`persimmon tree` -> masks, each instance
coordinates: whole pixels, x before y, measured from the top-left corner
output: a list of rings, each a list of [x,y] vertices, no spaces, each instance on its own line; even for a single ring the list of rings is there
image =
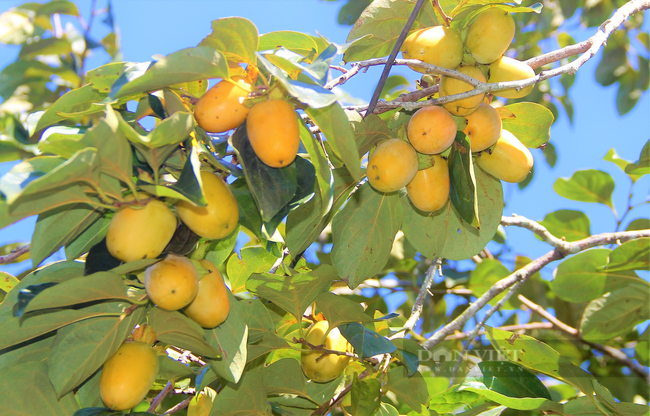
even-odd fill
[[[213,20],[212,31],[199,43],[150,62],[123,62],[115,30],[99,42],[92,39],[95,10],[86,22],[70,1],[54,0],[44,4],[28,3],[0,14],[0,42],[21,47],[17,60],[0,71],[0,161],[17,163],[0,181],[0,224],[2,228],[31,215],[38,217],[31,244],[5,247],[0,265],[30,258],[34,268],[16,277],[2,272],[0,315],[0,411],[1,415],[118,415],[122,414],[267,415],[591,414],[647,415],[649,331],[638,332],[649,319],[650,219],[638,216],[631,198],[638,180],[650,172],[650,146],[639,137],[639,160],[626,162],[613,149],[604,157],[626,173],[632,190],[622,213],[613,208],[614,179],[603,170],[582,170],[555,181],[554,190],[566,199],[611,207],[618,225],[608,233],[592,235],[589,218],[583,211],[557,210],[538,222],[519,215],[505,217],[502,179],[525,187],[532,176],[532,149],[542,149],[550,166],[557,156],[548,138],[559,107],[571,118],[574,111],[569,92],[583,64],[604,50],[595,78],[604,86],[618,83],[617,108],[622,115],[632,109],[649,84],[648,33],[640,29],[649,0],[549,3],[549,7],[494,0],[348,0],[338,17],[341,24],[354,24],[345,44],[291,30],[259,34],[254,22],[236,17]],[[457,40],[457,62],[447,68],[436,60],[442,52],[417,55],[417,37],[434,25]],[[493,58],[475,53],[487,12],[498,14],[515,33]],[[346,83],[372,65],[384,68],[369,104],[349,107],[341,97]],[[549,252],[534,260],[514,253],[506,228],[519,226],[549,246]],[[578,12],[587,26],[599,26],[595,35],[579,44],[559,29]],[[389,72],[397,64],[422,73],[416,88],[407,92]],[[475,110],[499,125],[493,141],[476,148],[484,124],[471,125]],[[85,68],[89,52],[102,47],[113,59],[99,68]],[[408,300],[394,314],[383,294],[404,291]],[[61,30],[60,15],[79,18],[79,29]],[[530,318],[495,319],[501,311],[530,311]],[[45,260],[63,247],[67,260],[45,264]],[[552,280],[542,279],[541,269],[555,267]],[[103,22],[114,28],[110,4]]]

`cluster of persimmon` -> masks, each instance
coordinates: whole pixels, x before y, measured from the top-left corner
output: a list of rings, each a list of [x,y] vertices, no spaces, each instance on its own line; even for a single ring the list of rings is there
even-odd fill
[[[194,108],[194,115],[199,126],[209,133],[222,133],[239,127],[242,123],[246,122],[246,132],[252,148],[261,161],[272,168],[282,168],[292,163],[297,155],[300,142],[298,116],[293,107],[288,101],[280,98],[267,99],[258,102],[249,108],[243,103],[254,89],[254,82],[247,76],[236,75],[229,79],[225,79],[217,83],[201,96]],[[235,68],[242,69],[238,65],[231,65],[231,69]]]
[[[391,139],[380,143],[370,157],[368,164],[368,180],[375,189],[384,192],[393,192],[406,186],[410,200],[419,209],[426,212],[436,211],[444,206],[449,198],[450,181],[447,160],[442,155],[454,142],[458,130],[462,130],[470,140],[471,151],[475,156],[475,162],[488,173],[505,182],[515,183],[523,181],[532,169],[533,158],[529,150],[511,133],[503,128],[501,119],[494,107],[490,105],[490,98],[485,93],[435,106],[423,107],[414,113],[409,122],[407,132],[408,142],[398,139]],[[498,7],[492,7],[478,14],[471,22],[464,41],[458,31],[450,27],[437,26],[416,30],[408,36],[401,49],[405,59],[417,59],[426,63],[449,69],[453,69],[478,81],[491,83],[522,80],[536,75],[528,65],[504,55],[514,37],[515,25],[512,15]],[[473,86],[459,79],[444,75],[439,78],[439,97],[449,96],[473,90]],[[494,96],[506,98],[521,98],[533,91],[531,86],[520,90],[514,89],[495,91]],[[419,170],[418,153],[431,156],[432,166]],[[454,116],[465,118],[458,124]],[[421,68],[411,67],[417,71],[424,72]]]

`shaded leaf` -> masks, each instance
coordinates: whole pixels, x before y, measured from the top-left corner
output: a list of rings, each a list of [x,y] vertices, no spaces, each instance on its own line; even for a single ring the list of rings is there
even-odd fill
[[[402,401],[416,411],[421,411],[428,405],[429,397],[427,386],[421,374],[417,372],[413,377],[408,377],[407,370],[402,367],[396,367],[387,373],[388,380],[386,388],[394,393],[400,401]]]
[[[156,307],[148,311],[149,323],[153,329],[159,341],[193,351],[195,353],[207,357],[212,357],[216,358],[220,356],[220,351],[216,348],[206,343],[204,336],[204,331],[199,325],[189,318],[177,311],[166,311]]]
[[[353,347],[356,354],[362,358],[369,357],[380,354],[393,353],[397,347],[386,338],[378,334],[374,331],[364,327],[361,323],[354,323],[345,324],[338,327],[341,333]]]
[[[266,389],[267,395],[286,394],[291,394],[304,397],[308,397],[306,382],[300,363],[296,360],[287,358],[278,360],[262,370],[262,376]]]
[[[452,145],[449,160],[450,189],[449,194],[451,202],[455,209],[466,223],[479,230],[481,228],[479,217],[476,182],[472,160],[469,138],[462,132],[457,132],[455,140]]]
[[[381,401],[381,382],[377,379],[370,378],[359,380],[358,376],[353,378],[351,393],[352,413],[356,416],[373,416],[379,408]]]
[[[544,220],[540,222],[551,234],[559,238],[563,238],[567,241],[571,242],[583,239],[591,236],[590,223],[589,218],[583,211],[567,210],[559,210],[550,213],[545,216]]]

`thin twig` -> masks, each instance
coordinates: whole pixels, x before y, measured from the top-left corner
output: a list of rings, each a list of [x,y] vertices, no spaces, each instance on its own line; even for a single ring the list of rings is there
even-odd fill
[[[572,244],[562,239],[558,238],[554,236],[542,225],[537,222],[521,216],[514,214],[513,217],[509,217],[503,216],[501,220],[501,225],[506,226],[515,226],[525,228],[533,232],[542,238],[542,240],[546,242],[552,246],[561,250],[567,250]]]
[[[540,270],[549,263],[561,259],[570,254],[574,254],[593,247],[600,246],[616,242],[624,243],[623,242],[639,238],[650,237],[650,229],[646,230],[611,233],[606,233],[589,237],[575,242],[569,243],[565,250],[557,248],[547,253],[506,277],[497,282],[472,304],[459,316],[450,323],[437,331],[422,344],[425,349],[430,350],[447,336],[462,326],[473,316],[495,297],[518,281],[525,281],[532,275]]]
[[[2,256],[0,256],[0,264],[7,264],[12,262],[24,254],[30,251],[30,244],[27,244],[22,246],[14,248],[9,254]]]
[[[315,411],[311,413],[311,416],[315,416],[327,414],[330,409],[343,399],[343,397],[351,391],[353,383],[350,383],[342,390],[328,401],[324,403],[320,406]],[[368,369],[359,375],[357,379],[361,380],[369,375]]]
[[[278,269],[282,263],[284,259],[289,253],[289,248],[284,248],[283,252],[281,257],[277,259],[269,271],[270,274],[275,274]]]
[[[387,61],[383,70],[379,81],[376,87],[368,107],[366,114],[370,114],[373,112],[378,101],[389,74],[394,61],[402,45],[415,21],[420,10],[426,0],[417,0],[413,10],[399,36]]]
[[[433,0],[432,2],[434,7],[442,17],[444,21],[445,26],[449,27],[452,19],[445,13],[439,2],[439,0]]]
[[[630,359],[625,353],[617,349],[607,345],[599,344],[583,339],[578,330],[564,323],[549,313],[543,308],[521,294],[517,296],[521,302],[534,312],[550,322],[554,327],[596,350],[608,355],[628,367],[648,383],[650,383],[650,375],[646,369]]]
[[[161,416],[168,415],[175,413],[188,407],[191,401],[194,397],[189,397],[184,400],[166,411]]]
[[[362,361],[366,361],[375,364],[379,363],[378,359],[370,357],[361,358],[356,354],[351,352],[345,351],[341,351],[328,349],[323,345],[317,345],[310,343],[303,338],[299,338],[293,337],[293,342],[299,344],[303,345],[314,351],[318,351],[324,353],[315,361],[318,361],[324,356],[329,354],[350,357]]]
[[[173,391],[173,383],[169,380],[163,389],[153,400],[147,412],[152,413],[154,413],[156,409],[164,399],[167,395]]]
[[[497,328],[506,331],[523,331],[539,329],[552,329],[554,325],[549,322],[533,322],[531,323],[512,325],[501,326]],[[464,339],[470,336],[473,331],[467,332],[461,332],[454,334],[445,337],[445,341],[451,340]],[[482,329],[477,335],[483,335],[486,331]]]

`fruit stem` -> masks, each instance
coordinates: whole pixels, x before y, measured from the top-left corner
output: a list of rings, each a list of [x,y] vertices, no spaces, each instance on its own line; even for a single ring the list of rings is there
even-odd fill
[[[452,19],[445,13],[438,0],[433,0],[432,2],[434,7],[442,17],[444,21],[445,26],[449,27]],[[461,7],[460,3],[454,10],[459,7]],[[462,2],[465,3],[466,1]]]

